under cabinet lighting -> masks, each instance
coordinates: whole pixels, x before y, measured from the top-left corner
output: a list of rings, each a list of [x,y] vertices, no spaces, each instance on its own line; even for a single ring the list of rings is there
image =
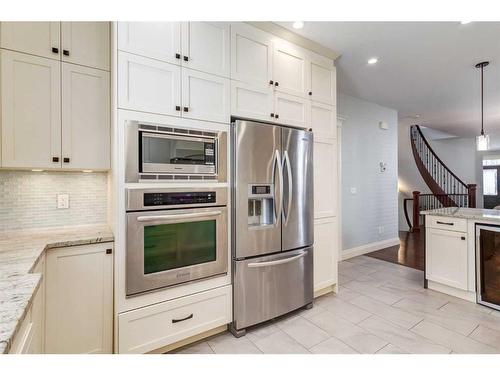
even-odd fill
[[[304,25],[304,22],[302,21],[295,21],[292,26],[295,29],[302,29]]]
[[[35,172],[43,172],[43,169],[33,169],[30,171]]]
[[[372,65],[377,63],[378,62],[378,58],[372,57],[374,58],[370,58],[368,61],[368,64]]]
[[[82,170],[82,172],[87,173],[91,173],[94,171],[92,170]]]
[[[463,25],[471,23],[471,21],[461,21],[459,22]]]

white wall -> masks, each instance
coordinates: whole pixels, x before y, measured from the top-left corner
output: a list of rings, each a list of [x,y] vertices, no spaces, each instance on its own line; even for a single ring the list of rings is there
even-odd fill
[[[338,100],[338,111],[339,115],[346,118],[342,125],[341,147],[342,189],[341,193],[342,207],[342,243],[343,251],[349,251],[353,249],[381,241],[398,238],[397,172],[398,174],[397,157],[398,136],[397,127],[398,123],[396,110],[384,107],[356,98],[341,94]],[[389,126],[389,130],[380,130],[379,125],[380,120],[386,122]],[[379,162],[387,162],[387,168],[385,172],[380,172]],[[351,188],[356,188],[357,194],[351,194]]]
[[[430,145],[443,162],[463,181],[467,184],[477,183],[477,206],[482,208],[482,155],[476,151],[476,147],[475,138],[454,138],[435,140],[427,139]],[[411,148],[409,132],[410,124],[404,123],[400,123],[399,127],[398,152],[399,200],[399,226],[400,230],[408,230],[403,211],[403,198],[412,196],[412,191],[419,191],[422,193],[430,193],[429,189],[422,178],[416,166]],[[409,215],[411,210],[409,206]]]
[[[58,172],[4,171],[0,171],[0,231],[9,230],[66,226],[73,225],[98,224],[107,222],[107,209],[108,177],[106,173]],[[57,194],[69,194],[69,209],[57,209]]]

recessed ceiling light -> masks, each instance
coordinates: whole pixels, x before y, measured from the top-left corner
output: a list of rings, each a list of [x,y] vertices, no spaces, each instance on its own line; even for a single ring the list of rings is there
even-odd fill
[[[292,26],[295,29],[302,29],[304,25],[304,22],[302,21],[295,21]]]
[[[471,21],[461,21],[459,22],[463,25],[471,23]]]
[[[377,63],[378,62],[378,58],[372,57],[374,58],[371,58],[367,61],[369,62],[367,63],[372,65]]]

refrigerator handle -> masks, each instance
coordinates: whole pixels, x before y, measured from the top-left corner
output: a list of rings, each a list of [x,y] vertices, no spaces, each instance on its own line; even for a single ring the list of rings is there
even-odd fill
[[[284,152],[284,156],[283,165],[285,166],[286,163],[287,174],[288,186],[288,201],[287,205],[286,214],[284,208],[283,211],[284,225],[286,225],[288,221],[290,214],[291,206],[292,202],[293,186],[293,179],[291,168],[291,163],[289,157],[288,151],[286,149]]]
[[[279,184],[279,195],[280,193],[279,199],[274,198],[274,208],[275,210],[274,215],[275,223],[277,224],[279,216],[277,215],[281,215],[282,210],[283,190],[283,178],[282,163],[280,154],[279,150],[275,150],[275,155],[272,173],[273,175],[273,185],[275,186],[276,180],[275,182],[275,178],[276,166],[278,170]],[[278,208],[277,206],[278,203]]]

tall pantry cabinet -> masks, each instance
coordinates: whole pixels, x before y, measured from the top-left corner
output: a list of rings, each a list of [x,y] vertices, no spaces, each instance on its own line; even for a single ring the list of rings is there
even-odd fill
[[[1,168],[80,169],[106,170],[110,168],[110,105],[109,81],[110,59],[110,26],[108,22],[0,22],[0,77],[2,153],[1,158]]]

